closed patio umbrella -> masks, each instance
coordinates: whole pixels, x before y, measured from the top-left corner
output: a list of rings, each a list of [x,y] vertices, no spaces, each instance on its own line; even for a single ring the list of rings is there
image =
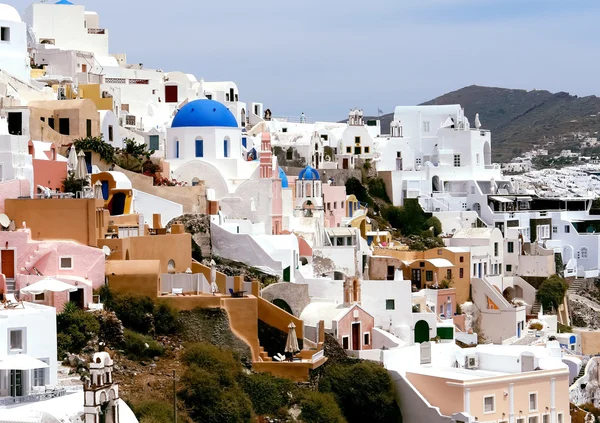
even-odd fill
[[[18,354],[16,355],[10,355],[5,357],[0,363],[0,370],[30,370],[44,368],[49,368],[48,364],[42,361],[24,354]]]
[[[218,287],[216,283],[216,264],[213,259],[212,261],[211,259],[211,270],[210,274],[211,282],[210,280],[211,286],[211,291],[213,295],[217,292],[218,292]]]
[[[86,162],[85,159],[85,155],[83,151],[80,151],[78,155],[78,159],[77,166],[75,174],[76,179],[86,179],[88,175]]]
[[[285,348],[285,352],[287,353],[291,353],[293,354],[299,351],[300,351],[295,329],[295,325],[292,321],[288,326],[289,330]]]
[[[102,190],[102,183],[99,181],[97,181],[94,185],[94,197],[97,199],[104,199],[103,193]]]
[[[77,153],[75,148],[74,146],[70,149],[67,161],[68,166],[68,170],[71,172],[75,172],[78,164]]]

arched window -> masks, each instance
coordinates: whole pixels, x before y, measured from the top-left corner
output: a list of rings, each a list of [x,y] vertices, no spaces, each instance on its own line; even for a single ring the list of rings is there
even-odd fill
[[[226,137],[223,142],[224,154],[224,156],[225,158],[229,157],[229,139],[230,138]]]
[[[583,259],[587,259],[588,257],[588,248],[584,247],[580,249],[580,258]]]
[[[171,259],[168,263],[167,270],[169,274],[175,273],[175,261]]]
[[[179,140],[176,140],[175,143],[175,158],[179,158],[180,156],[180,145]]]
[[[203,157],[203,139],[201,138],[197,138],[195,141],[195,157]]]
[[[196,177],[195,176],[192,180],[192,186],[196,186],[200,184],[200,179]]]

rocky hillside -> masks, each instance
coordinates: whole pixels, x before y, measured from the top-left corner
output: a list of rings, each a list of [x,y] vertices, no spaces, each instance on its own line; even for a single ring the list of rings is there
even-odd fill
[[[548,148],[553,151],[564,149],[578,149],[578,145],[570,140],[561,140],[561,136],[574,132],[588,132],[592,133],[600,131],[600,117],[595,117],[600,111],[600,98],[594,96],[580,97],[564,92],[553,93],[542,90],[522,90],[480,86],[472,85],[443,95],[422,104],[429,105],[462,104],[470,123],[474,122],[475,114],[479,113],[483,127],[492,131],[494,161],[506,161],[531,148],[533,144],[543,145],[550,141],[556,142]],[[388,128],[394,113],[381,116],[381,126],[384,131]]]

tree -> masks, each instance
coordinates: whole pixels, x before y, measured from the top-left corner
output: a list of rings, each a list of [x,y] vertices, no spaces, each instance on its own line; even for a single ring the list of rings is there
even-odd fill
[[[116,150],[117,152],[122,158],[119,164],[124,169],[136,172],[141,172],[143,169],[143,162],[149,160],[151,155],[154,154],[154,150],[148,150],[146,145],[138,143],[135,139],[128,138],[123,139],[124,144],[124,148]]]
[[[563,279],[557,275],[553,275],[542,283],[538,289],[536,296],[536,298],[546,310],[558,310],[558,307],[563,303],[564,297],[568,287],[564,279]]]
[[[104,141],[102,135],[95,137],[90,137],[82,138],[74,140],[74,145],[77,152],[82,151],[90,151],[98,153],[101,159],[108,164],[112,164],[115,163],[115,153],[116,151],[114,147]]]
[[[332,393],[341,409],[346,419],[350,423],[373,422],[371,423],[399,421],[400,411],[395,398],[395,389],[391,378],[386,370],[378,364],[367,361],[349,365],[335,364],[326,368],[319,382],[319,391]]]

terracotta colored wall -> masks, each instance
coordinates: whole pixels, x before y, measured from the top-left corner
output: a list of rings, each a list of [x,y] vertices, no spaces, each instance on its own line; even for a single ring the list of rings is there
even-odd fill
[[[162,301],[168,303],[178,310],[192,310],[196,308],[221,308],[221,296],[216,296],[208,295],[206,296],[175,296],[159,297],[157,301]]]
[[[131,260],[123,261],[110,260],[106,262],[106,273],[110,289],[119,294],[128,294],[149,296],[151,298],[157,298],[159,287],[159,271],[160,263],[156,260],[139,260],[133,261]]]
[[[353,344],[352,335],[352,324],[358,322],[360,323],[360,330],[359,335],[360,339],[359,344],[359,349],[367,350],[372,349],[372,330],[374,326],[374,318],[358,307],[352,310],[338,322],[338,342],[342,345],[342,339],[345,335],[349,337],[349,346],[351,350]],[[369,333],[369,338],[370,340],[369,345],[364,345],[364,333]],[[354,318],[354,313],[355,309],[359,314],[359,318]]]
[[[425,252],[425,258],[443,258],[448,260],[454,264],[454,268],[452,269],[453,277],[453,283],[452,287],[456,289],[456,299],[460,305],[469,299],[471,269],[470,256],[470,252],[459,253],[455,253],[447,249],[441,248],[443,249],[431,249]],[[460,279],[460,269],[463,269],[463,277]],[[441,250],[441,256],[439,253]],[[463,261],[461,262],[461,257]]]
[[[582,353],[586,355],[594,355],[600,353],[600,332],[594,331],[590,331],[574,329],[573,332],[580,334],[581,342]]]
[[[187,233],[181,234],[172,234],[134,237],[122,239],[99,239],[98,242],[100,248],[105,245],[109,246],[111,250],[115,250],[108,258],[108,260],[128,260],[156,260],[160,261],[160,273],[168,273],[168,264],[170,260],[174,260],[176,271],[180,273],[192,268],[191,257],[191,235]],[[210,276],[206,279],[210,280]]]
[[[34,177],[34,192],[37,192],[37,186],[39,185],[50,188],[53,190],[57,189],[62,192],[63,190],[62,181],[67,177],[67,163],[63,162],[47,160],[37,160],[33,159]]]
[[[448,386],[446,382],[460,382],[458,381],[439,377],[435,377],[407,372],[406,377],[429,403],[440,408],[441,414],[450,416],[455,413],[463,411],[464,407],[464,401],[463,388]]]
[[[256,297],[250,296],[243,298],[227,298],[221,297],[221,302],[222,308],[226,310],[228,315],[231,329],[235,335],[249,345],[252,351],[253,361],[258,360],[259,356],[258,323],[258,306]]]
[[[296,334],[299,339],[303,339],[303,332],[304,328],[303,321],[267,301],[262,298],[258,298],[258,318],[269,325],[287,333],[288,331],[288,326],[292,321],[296,326]]]
[[[32,239],[37,240],[72,240],[84,245],[97,246],[96,213],[96,207],[102,204],[102,200],[90,199],[7,199],[5,203],[5,212],[20,227],[22,222],[26,221],[27,227],[31,229]]]

